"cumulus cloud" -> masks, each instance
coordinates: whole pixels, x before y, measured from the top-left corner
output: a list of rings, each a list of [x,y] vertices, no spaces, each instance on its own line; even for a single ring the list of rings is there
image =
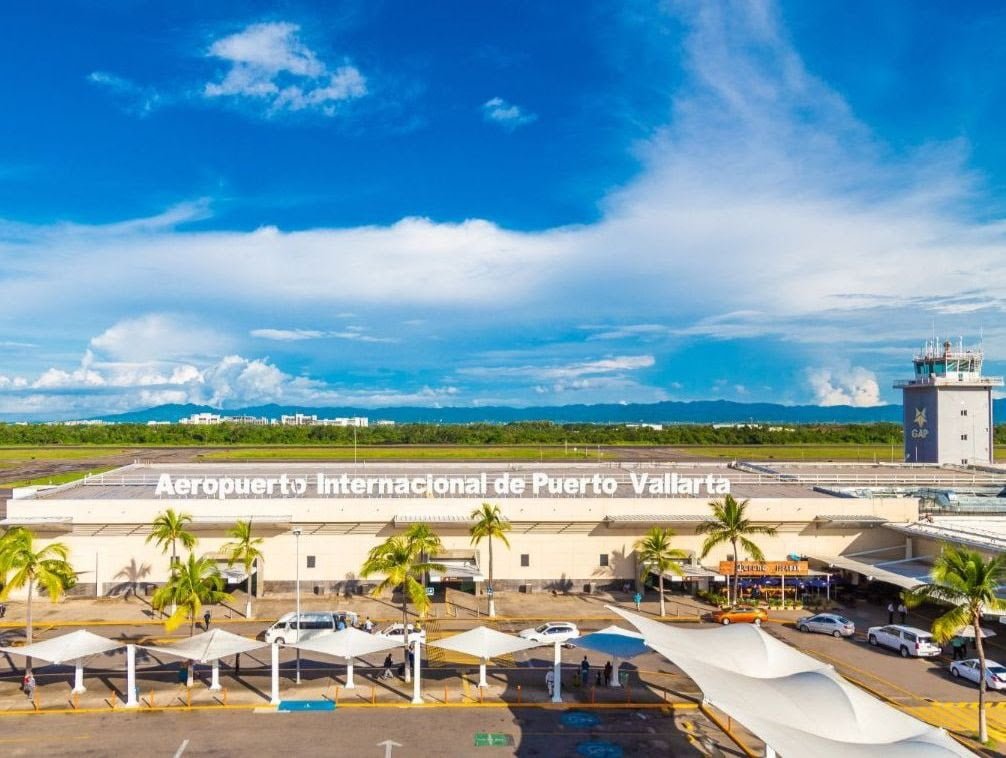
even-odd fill
[[[879,385],[873,371],[857,366],[849,369],[839,371],[826,368],[811,368],[806,371],[806,377],[812,391],[816,404],[824,406],[847,405],[857,407],[873,407],[881,404]]]
[[[374,336],[367,333],[366,327],[350,325],[341,330],[331,331],[296,329],[274,329],[268,328],[251,330],[250,335],[257,338],[277,341],[288,342],[328,338],[346,340],[367,343],[387,343],[398,342],[396,338]]]
[[[331,69],[299,38],[299,25],[283,22],[251,24],[240,32],[215,40],[206,54],[226,64],[226,69],[218,79],[207,83],[202,90],[206,98],[228,98],[265,103],[269,112],[313,110],[334,116],[340,103],[362,97],[367,94],[366,77],[349,62]]]
[[[538,118],[536,114],[525,111],[519,106],[511,103],[499,97],[493,97],[481,106],[483,116],[487,121],[498,124],[509,130],[532,123]]]

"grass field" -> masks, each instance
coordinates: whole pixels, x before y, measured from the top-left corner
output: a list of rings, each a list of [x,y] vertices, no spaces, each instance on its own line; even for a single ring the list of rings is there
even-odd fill
[[[86,471],[68,472],[28,479],[0,482],[0,488],[5,488],[24,487],[50,484],[55,485],[62,484],[82,478],[87,474],[97,474],[110,470],[115,467],[99,467]],[[0,479],[3,479],[3,473],[0,473]]]
[[[34,460],[77,460],[92,459],[122,454],[126,452],[125,448],[118,446],[61,446],[57,445],[42,447],[0,447],[0,461],[20,462]]]
[[[567,461],[598,460],[596,446],[585,456],[582,449],[575,453],[571,447],[568,452],[561,447],[537,446],[360,446],[354,451],[358,461],[411,460],[478,460]],[[276,460],[353,461],[354,447],[282,447],[262,447],[234,448],[203,454],[200,459],[208,461],[261,461]],[[600,460],[609,460],[613,457],[602,450]]]
[[[673,448],[687,455],[728,460],[764,461],[763,460],[807,461],[892,462],[892,447],[888,445],[832,445],[748,445],[726,446],[683,446]],[[902,459],[902,448],[897,444],[893,449],[893,461],[899,463]]]

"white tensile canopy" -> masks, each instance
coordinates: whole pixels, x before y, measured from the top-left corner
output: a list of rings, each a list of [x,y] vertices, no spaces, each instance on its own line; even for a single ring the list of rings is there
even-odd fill
[[[701,688],[705,700],[740,722],[766,743],[767,754],[812,755],[816,758],[865,758],[872,755],[887,758],[923,758],[973,755],[942,730],[932,727],[886,704],[847,682],[831,667],[783,643],[753,625],[732,625],[715,629],[689,630],[675,628],[615,607],[609,607],[641,631],[647,644],[680,668]]]
[[[74,693],[84,693],[86,689],[83,684],[83,659],[95,655],[126,647],[126,643],[116,642],[84,630],[78,630],[67,634],[19,647],[0,647],[0,652],[43,660],[55,664],[60,664],[72,660],[75,664]]]
[[[336,632],[286,646],[306,652],[313,652],[345,659],[347,666],[346,689],[355,688],[353,677],[353,659],[359,657],[399,647],[403,644],[401,640],[378,634],[371,634],[352,627],[347,627]]]
[[[217,690],[221,688],[219,681],[219,658],[248,652],[266,647],[267,643],[256,641],[219,629],[214,629],[165,646],[142,646],[147,650],[174,656],[198,663],[212,662],[212,676],[210,689]]]
[[[613,675],[609,687],[620,687],[619,670],[622,660],[629,659],[650,651],[643,640],[643,635],[612,625],[601,630],[579,637],[574,640],[576,647],[598,652],[613,659]]]
[[[429,645],[471,656],[480,659],[480,679],[478,685],[481,688],[487,687],[486,676],[486,665],[489,659],[542,645],[513,635],[503,633],[484,626],[480,626],[471,630],[436,641]]]

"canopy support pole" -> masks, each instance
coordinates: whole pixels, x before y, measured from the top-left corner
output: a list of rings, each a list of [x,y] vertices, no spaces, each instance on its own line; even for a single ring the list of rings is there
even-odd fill
[[[776,752],[771,746],[767,745],[765,747],[765,758],[776,758]]]
[[[554,676],[552,702],[555,703],[561,703],[561,643],[557,642],[554,645],[554,653],[553,676]]]
[[[347,674],[346,678],[345,689],[353,689],[355,686],[353,675],[354,671],[354,659],[350,656],[347,660]]]
[[[127,654],[127,697],[125,707],[134,708],[138,706],[136,681],[136,647],[133,643],[126,646]]]
[[[421,642],[418,634],[413,644],[413,661],[414,665],[413,678],[413,693],[412,704],[422,704],[423,700],[421,696],[420,673]]]
[[[209,689],[212,691],[222,690],[219,679],[219,659],[217,659],[212,661],[211,676],[211,683]]]
[[[75,660],[74,686],[72,689],[72,694],[81,694],[87,691],[84,684],[83,673],[83,663],[81,659]]]
[[[487,666],[486,659],[482,658],[480,662],[479,675],[479,679],[478,688],[484,688],[488,687],[486,679],[486,670]]]
[[[279,696],[279,644],[274,642],[271,646],[271,696],[270,703],[274,705],[278,705],[280,701]]]

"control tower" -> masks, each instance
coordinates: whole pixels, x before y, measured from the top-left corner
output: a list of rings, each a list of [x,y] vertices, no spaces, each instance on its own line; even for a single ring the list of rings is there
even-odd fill
[[[1003,386],[1003,378],[982,376],[983,352],[979,349],[964,349],[962,339],[955,347],[949,340],[939,344],[935,340],[926,344],[922,352],[914,358],[914,378],[896,382],[893,387],[903,389],[903,420],[905,461],[913,463],[957,464],[980,464],[993,462],[992,387]]]

